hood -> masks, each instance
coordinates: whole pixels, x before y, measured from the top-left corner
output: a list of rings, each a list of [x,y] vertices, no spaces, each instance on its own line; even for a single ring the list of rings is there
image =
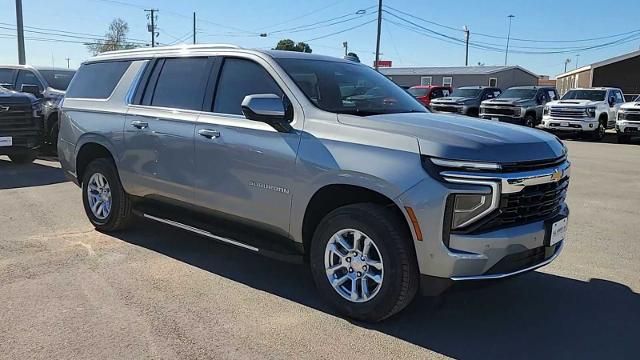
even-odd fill
[[[18,92],[1,87],[0,88],[0,104],[6,105],[7,104],[28,104],[32,103],[37,102],[37,98],[31,94],[26,93]]]
[[[533,99],[511,98],[494,98],[496,99],[491,99],[483,101],[482,104],[491,105],[519,105],[532,102],[534,101]]]
[[[432,102],[443,103],[460,103],[475,99],[476,98],[466,97],[441,97],[443,98],[439,98],[432,100]]]
[[[640,102],[628,102],[630,103],[626,103],[621,106],[620,109],[635,109],[640,111]]]
[[[553,135],[542,131],[521,126],[461,116],[445,115],[430,113],[404,113],[402,114],[390,114],[361,117],[346,115],[339,115],[339,122],[349,125],[379,130],[388,133],[395,133],[418,138],[421,154],[448,159],[507,163],[552,159],[562,156],[565,152],[564,147],[559,139]]]
[[[574,100],[560,100],[552,101],[547,103],[547,106],[552,106],[573,107],[596,106],[603,103],[605,101],[601,101],[581,100],[578,99]]]

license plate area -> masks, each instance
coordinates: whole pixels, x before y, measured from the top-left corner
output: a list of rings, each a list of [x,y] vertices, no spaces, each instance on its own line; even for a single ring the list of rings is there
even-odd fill
[[[0,147],[9,147],[13,146],[12,137],[0,137]]]
[[[551,220],[545,222],[545,237],[544,246],[552,246],[566,239],[568,221],[568,217],[563,217],[561,218],[555,218]]]

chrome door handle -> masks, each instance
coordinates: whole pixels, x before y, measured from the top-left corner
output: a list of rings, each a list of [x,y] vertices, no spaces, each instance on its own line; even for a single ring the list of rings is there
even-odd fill
[[[210,139],[214,139],[220,137],[220,132],[216,130],[208,129],[200,129],[199,131],[198,129],[198,134],[206,138]]]
[[[148,122],[140,121],[136,120],[131,122],[131,126],[132,126],[139,129],[144,129],[149,127]]]

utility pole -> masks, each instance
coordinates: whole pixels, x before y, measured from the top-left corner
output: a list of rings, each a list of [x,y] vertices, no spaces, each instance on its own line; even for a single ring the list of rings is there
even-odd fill
[[[150,25],[148,25],[148,31],[151,32],[151,47],[155,47],[156,27],[155,20],[156,22],[156,15],[155,13],[159,10],[155,9],[145,9],[144,11],[149,13],[147,16],[150,21]]]
[[[576,54],[575,57],[576,55],[576,62],[575,66],[576,64],[576,68],[577,70],[578,66],[580,54]]]
[[[374,67],[377,71],[378,70],[378,66],[380,51],[381,26],[382,24],[382,0],[378,0],[378,9],[377,30],[376,51],[375,58]]]
[[[465,25],[463,28],[465,35],[466,48],[465,53],[465,66],[468,66],[468,62],[469,46],[469,41],[470,33],[469,28]]]
[[[569,59],[568,57],[566,60],[565,58],[564,67],[564,71],[566,74],[567,70],[567,66],[571,61],[570,57]]]
[[[64,59],[67,61],[67,67],[69,70],[70,66],[70,58],[68,57]]]
[[[348,43],[349,42],[345,41],[341,44],[343,44],[345,57],[348,55]]]
[[[193,15],[193,44],[196,44],[196,13],[194,10]]]
[[[18,61],[20,65],[25,65],[26,63],[25,49],[24,38],[23,17],[22,6],[22,0],[16,0],[16,21],[17,29],[18,51]]]
[[[510,15],[508,16],[509,20],[509,27],[507,41],[505,53],[505,60],[504,65],[507,66],[508,57],[508,53],[510,38],[510,34],[511,30],[512,20],[515,16],[514,15]]]

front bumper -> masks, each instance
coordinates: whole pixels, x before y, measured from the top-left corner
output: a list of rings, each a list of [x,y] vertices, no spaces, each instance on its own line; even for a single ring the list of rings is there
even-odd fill
[[[431,102],[431,109],[433,112],[444,113],[463,114],[467,114],[469,110],[468,106],[456,104],[437,103]]]
[[[448,247],[443,240],[445,224],[443,220],[448,195],[454,193],[486,193],[492,190],[487,186],[468,184],[451,184],[428,178],[400,196],[400,202],[413,209],[423,235],[423,240],[414,242],[421,274],[434,278],[448,279],[454,281],[493,279],[511,276],[536,269],[553,261],[561,251],[564,240],[549,247],[549,237],[550,221],[568,217],[570,211],[563,201],[558,212],[548,217],[524,224],[499,228],[482,232],[450,233]],[[516,191],[518,187],[538,184],[542,181],[549,181],[558,168],[565,176],[569,176],[569,166],[566,162],[560,167],[508,175],[508,179],[497,180],[497,189],[502,193]],[[533,173],[541,175],[533,177]]]
[[[487,120],[491,120],[496,121],[508,123],[519,125],[523,125],[523,117],[518,116],[498,115],[481,113],[480,118]]]
[[[548,117],[544,117],[541,124],[542,128],[552,131],[577,132],[591,132],[597,130],[599,124],[597,119],[593,118],[586,118],[578,120],[574,119],[554,118]]]
[[[617,121],[615,127],[618,134],[631,135],[636,136],[640,136],[640,122],[636,121]]]

